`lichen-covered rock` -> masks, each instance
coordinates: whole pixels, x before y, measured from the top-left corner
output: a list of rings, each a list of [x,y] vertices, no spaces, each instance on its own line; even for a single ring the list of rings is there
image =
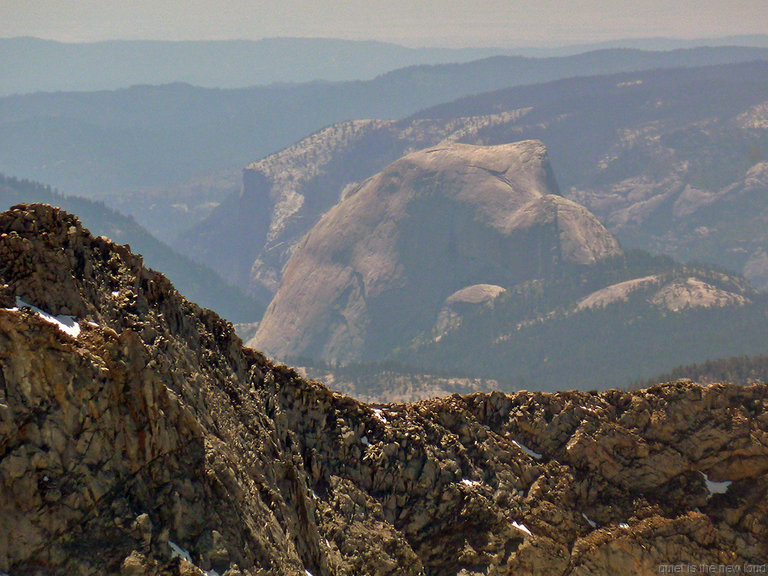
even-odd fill
[[[636,392],[578,392],[456,395],[412,404],[366,405],[307,380],[242,346],[229,324],[183,299],[161,275],[146,269],[128,249],[89,235],[73,216],[35,204],[0,214],[0,541],[0,572],[16,575],[98,574],[143,575],[359,575],[652,574],[663,564],[764,564],[768,551],[768,387],[672,383]],[[63,331],[53,317],[73,314],[81,331]]]

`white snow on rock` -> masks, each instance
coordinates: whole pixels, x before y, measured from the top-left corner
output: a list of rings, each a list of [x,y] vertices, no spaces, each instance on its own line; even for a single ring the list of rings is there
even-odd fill
[[[193,564],[194,564],[190,555],[189,552],[183,549],[174,542],[169,540],[168,543],[171,550],[171,558],[179,557]]]
[[[54,316],[38,308],[27,303],[18,296],[16,296],[16,306],[13,308],[7,308],[4,310],[13,311],[17,311],[21,308],[28,308],[38,315],[43,320],[54,325],[63,332],[76,339],[79,334],[81,329],[77,321],[73,316],[65,315]]]
[[[373,411],[375,417],[384,423],[388,423],[387,419],[385,418],[381,409],[374,408],[372,411]]]
[[[532,536],[532,534],[530,530],[523,524],[521,524],[513,520],[512,525],[516,528],[527,534]]]
[[[595,528],[597,527],[597,524],[589,518],[586,514],[582,512],[582,515],[583,517],[587,522],[590,527]]]
[[[534,451],[522,444],[512,439],[512,443],[514,444],[524,452],[528,455],[537,460],[539,460],[542,458],[542,454]]]
[[[191,556],[188,551],[182,548],[174,542],[169,540],[168,543],[171,550],[171,557],[173,558],[178,557],[194,565]],[[215,569],[209,569],[211,570],[203,571],[207,576],[221,576]]]
[[[479,483],[476,481],[465,478],[466,479],[462,479],[461,483],[469,486],[473,486]]]
[[[715,494],[725,494],[732,483],[732,481],[724,481],[718,482],[709,480],[708,476],[704,472],[700,471],[698,472],[702,475],[705,481],[706,486],[709,493],[708,498]]]
[[[629,524],[625,522],[621,522],[617,525],[621,528],[629,528]]]
[[[366,435],[362,436],[360,440],[362,444],[366,446],[370,446],[370,443]]]

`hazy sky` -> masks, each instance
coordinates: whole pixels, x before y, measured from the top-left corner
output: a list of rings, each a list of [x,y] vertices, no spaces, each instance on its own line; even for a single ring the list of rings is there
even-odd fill
[[[768,33],[768,0],[323,0],[216,0],[0,0],[0,37],[34,36],[65,41],[91,41],[109,39],[163,39],[167,40],[257,38],[280,36],[312,36],[391,41],[408,45],[481,46],[554,45],[638,37],[660,37],[692,38],[741,34]]]

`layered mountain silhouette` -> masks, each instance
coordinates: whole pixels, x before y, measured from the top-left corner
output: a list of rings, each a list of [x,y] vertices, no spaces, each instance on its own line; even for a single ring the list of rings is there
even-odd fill
[[[234,195],[177,243],[178,249],[211,265],[245,289],[261,294],[275,292],[284,267],[295,246],[325,212],[337,203],[346,186],[355,186],[409,152],[449,141],[492,146],[534,137],[546,144],[563,195],[591,209],[625,246],[665,253],[681,260],[694,259],[711,262],[745,274],[757,286],[764,287],[766,242],[759,221],[765,209],[760,165],[767,147],[764,114],[768,76],[765,62],[749,64],[571,79],[548,84],[521,87],[466,98],[401,121],[357,121],[332,126],[248,167],[241,196]],[[243,251],[239,238],[251,236],[254,225],[234,230],[231,225],[257,197],[270,214],[265,243],[252,251]],[[267,180],[260,188],[248,185],[262,177]]]
[[[75,217],[45,205],[19,205],[0,215],[0,486],[0,571],[8,574],[239,575],[344,576],[568,573],[610,575],[632,566],[635,573],[654,574],[669,564],[759,565],[767,557],[768,387],[672,383],[642,391],[478,394],[404,405],[366,405],[305,380],[242,345],[229,323],[185,300],[161,274],[149,270],[127,248],[89,234]],[[482,300],[493,291],[474,289],[463,300]]]
[[[442,301],[456,291],[481,283],[512,285],[536,278],[545,279],[562,274],[571,266],[587,265],[620,252],[617,242],[587,210],[559,196],[543,144],[531,141],[492,147],[451,144],[410,153],[347,194],[341,202],[321,218],[296,249],[288,263],[279,288],[250,344],[280,357],[307,356],[342,362],[384,355],[432,324]]]
[[[183,42],[164,46],[177,54],[165,56],[161,45],[146,45],[150,54],[156,48],[160,54],[149,57],[149,69],[129,87],[117,81],[110,90],[17,94],[0,98],[0,171],[48,183],[87,197],[101,199],[113,192],[117,203],[125,191],[170,186],[226,169],[234,171],[253,160],[278,151],[317,130],[345,120],[369,118],[386,119],[400,118],[431,106],[473,94],[570,77],[619,72],[768,59],[768,49],[732,47],[700,48],[665,52],[617,49],[553,58],[494,57],[471,62],[428,66],[409,66],[366,81],[302,83],[252,86],[263,82],[247,81],[248,88],[222,90],[223,81],[207,88],[193,86],[202,75],[209,80],[227,72],[226,42],[218,57],[213,50],[195,56],[201,72],[178,78],[183,52],[198,50]],[[15,71],[22,77],[33,69],[20,65],[29,54],[24,39],[10,39],[6,42],[18,45],[0,53],[10,55],[11,62],[2,66],[11,82]],[[108,59],[109,75],[123,76],[125,69],[115,69],[115,62],[138,45],[129,42],[110,46],[100,43],[90,64],[92,70],[114,48],[115,59]],[[160,235],[143,217],[157,200],[123,204],[138,221]],[[343,55],[354,43],[342,43],[338,62],[350,63],[362,55],[352,47],[353,57]],[[79,46],[68,46],[41,60],[46,68],[69,50],[78,51]],[[309,39],[299,51],[306,59],[317,55]],[[186,214],[174,209],[177,199],[164,207],[182,219]],[[155,75],[166,66],[173,68],[163,81]],[[63,63],[48,78],[68,68]],[[72,71],[65,78],[69,82],[79,74]],[[228,47],[237,51],[243,44],[230,43]],[[248,65],[244,77],[256,68]],[[201,70],[213,65],[213,73]],[[320,66],[311,70],[319,75]]]

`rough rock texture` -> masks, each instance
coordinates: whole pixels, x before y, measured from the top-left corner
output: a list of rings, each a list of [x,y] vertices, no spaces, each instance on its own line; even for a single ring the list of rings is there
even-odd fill
[[[89,235],[74,217],[43,205],[19,206],[0,215],[0,572],[14,576],[74,574],[185,575],[387,575],[617,574],[657,574],[659,564],[764,564],[768,549],[768,388],[676,383],[635,392],[478,394],[404,405],[369,406],[333,392],[242,347],[230,324],[184,300],[161,275],[146,269],[127,248]],[[51,315],[74,314],[81,332],[69,335],[24,302]]]
[[[299,245],[287,265],[277,293],[249,344],[282,358],[304,355],[337,362],[382,357],[412,336],[432,325],[445,299],[458,290],[479,283],[509,285],[558,273],[567,265],[586,265],[620,252],[617,242],[587,210],[559,196],[543,145],[535,140],[491,147],[447,144],[413,153],[397,161],[353,191],[323,217]]]

